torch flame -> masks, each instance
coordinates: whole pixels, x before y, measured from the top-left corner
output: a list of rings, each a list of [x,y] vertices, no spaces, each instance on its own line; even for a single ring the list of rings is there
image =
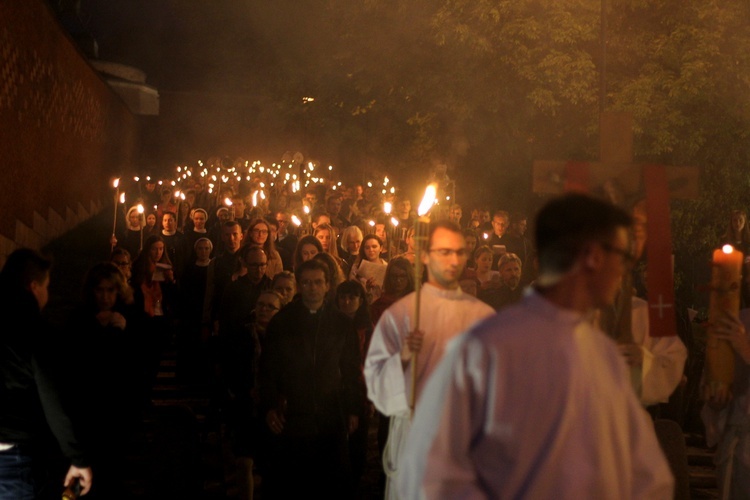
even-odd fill
[[[436,195],[437,187],[435,183],[431,183],[426,188],[424,197],[421,202],[418,209],[418,214],[420,217],[425,215],[430,209],[433,206]]]
[[[115,178],[113,182],[113,186],[114,188],[118,188],[120,180],[120,178]]]
[[[291,218],[292,222],[297,226],[299,227],[301,225],[301,221],[296,215],[292,215]]]
[[[384,213],[386,214],[390,214],[392,209],[392,204],[389,202],[384,202]]]

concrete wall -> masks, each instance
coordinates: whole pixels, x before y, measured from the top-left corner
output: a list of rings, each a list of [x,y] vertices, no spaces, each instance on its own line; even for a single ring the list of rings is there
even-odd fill
[[[87,61],[57,22],[53,13],[43,0],[0,0],[0,155],[0,264],[17,245],[38,248],[104,209],[112,209],[115,194],[110,181],[121,172],[131,170],[139,136],[136,118]]]

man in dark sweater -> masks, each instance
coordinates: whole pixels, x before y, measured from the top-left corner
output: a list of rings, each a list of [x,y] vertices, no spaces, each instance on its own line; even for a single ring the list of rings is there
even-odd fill
[[[32,250],[21,248],[10,254],[0,274],[0,310],[5,318],[19,318],[24,328],[4,328],[0,337],[0,498],[31,500],[50,494],[46,489],[49,473],[42,462],[46,433],[51,430],[64,456],[71,463],[64,480],[65,485],[72,485],[76,479],[80,482],[81,494],[87,494],[92,484],[92,473],[86,454],[79,443],[71,421],[61,400],[61,392],[55,385],[56,378],[52,374],[53,357],[46,324],[41,313],[48,300],[51,262]]]

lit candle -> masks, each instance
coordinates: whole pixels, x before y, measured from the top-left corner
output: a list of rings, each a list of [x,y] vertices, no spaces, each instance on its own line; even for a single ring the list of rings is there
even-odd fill
[[[709,321],[706,353],[707,381],[714,391],[718,388],[728,388],[732,383],[734,376],[734,353],[729,341],[716,339],[712,335],[713,327],[721,317],[727,313],[735,317],[739,316],[740,300],[741,268],[743,260],[743,253],[736,250],[730,245],[725,245],[720,249],[716,249],[713,254],[711,288],[709,310]]]
[[[113,186],[116,190],[114,201],[114,214],[113,218],[112,243],[111,247],[113,249],[115,245],[114,243],[114,239],[116,231],[116,226],[118,206],[117,205],[119,201],[120,196],[119,189],[119,183],[120,179],[116,178],[113,182]]]

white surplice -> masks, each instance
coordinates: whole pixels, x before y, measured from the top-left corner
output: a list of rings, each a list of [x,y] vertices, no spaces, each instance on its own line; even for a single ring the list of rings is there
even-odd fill
[[[365,361],[364,373],[369,398],[380,412],[392,418],[388,441],[384,455],[384,468],[387,474],[386,497],[397,498],[392,482],[400,468],[398,464],[401,446],[408,433],[410,410],[412,363],[402,364],[400,353],[406,336],[415,326],[415,313],[416,293],[411,293],[393,304],[384,312],[376,325]],[[496,313],[491,307],[473,296],[463,292],[460,288],[453,290],[444,290],[425,282],[421,288],[419,329],[425,333],[423,344],[417,359],[417,378],[416,382],[417,402],[427,379],[444,354],[447,343],[478,321]]]
[[[655,435],[652,422],[633,391],[628,371],[614,342],[591,324],[591,318],[570,310],[561,309],[532,291],[523,300],[481,323],[453,343],[421,394],[403,452],[397,486],[400,498],[453,498],[673,499],[674,479]]]

